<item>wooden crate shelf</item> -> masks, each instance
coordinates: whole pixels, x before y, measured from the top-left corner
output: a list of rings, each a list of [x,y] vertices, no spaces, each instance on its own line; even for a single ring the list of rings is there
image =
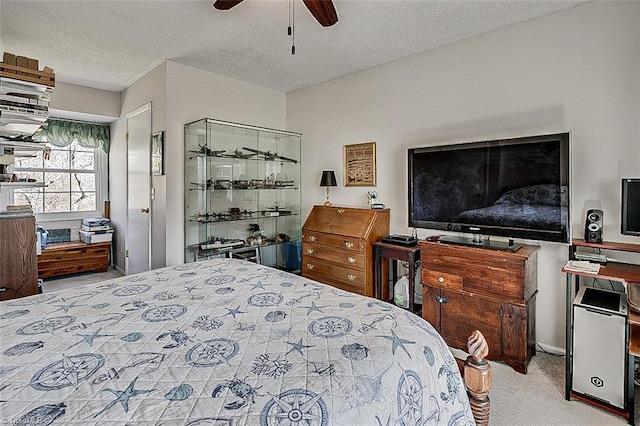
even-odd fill
[[[0,62],[0,77],[4,77],[44,85],[51,87],[55,87],[55,74],[51,68],[45,66],[42,71],[38,70],[38,61],[35,59],[15,55],[5,52],[3,58],[3,62]]]

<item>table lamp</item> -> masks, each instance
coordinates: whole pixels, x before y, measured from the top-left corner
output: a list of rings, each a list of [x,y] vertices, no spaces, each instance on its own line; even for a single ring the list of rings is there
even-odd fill
[[[329,199],[329,187],[337,186],[334,170],[323,170],[320,185],[322,187],[326,187],[326,200],[324,204],[326,206],[331,206]]]

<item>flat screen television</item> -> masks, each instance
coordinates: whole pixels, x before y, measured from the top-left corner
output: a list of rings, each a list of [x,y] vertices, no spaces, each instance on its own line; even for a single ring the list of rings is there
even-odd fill
[[[440,239],[454,243],[481,245],[497,249],[516,250],[519,245],[512,243],[514,238],[565,243],[570,242],[569,192],[570,178],[570,133],[554,134],[491,140],[478,142],[408,149],[408,194],[409,226],[470,234],[474,237],[450,236]],[[510,238],[509,243],[505,244],[481,236],[497,236]]]
[[[622,215],[621,220],[621,233],[625,235],[631,235],[640,236],[640,178],[626,178],[622,180],[622,194],[621,211]]]

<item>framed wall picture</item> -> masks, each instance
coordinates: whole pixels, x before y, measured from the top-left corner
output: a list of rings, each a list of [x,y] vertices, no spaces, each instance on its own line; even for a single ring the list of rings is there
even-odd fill
[[[363,143],[348,145],[344,145],[344,186],[376,186],[376,142]]]
[[[152,138],[151,163],[151,175],[163,175],[164,173],[163,163],[164,137],[164,131],[153,133]]]

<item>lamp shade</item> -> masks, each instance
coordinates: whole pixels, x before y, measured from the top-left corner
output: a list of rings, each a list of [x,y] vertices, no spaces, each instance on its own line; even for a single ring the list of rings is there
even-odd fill
[[[320,185],[322,187],[326,187],[337,186],[337,184],[334,171],[332,170],[326,170],[322,172],[322,175]]]

